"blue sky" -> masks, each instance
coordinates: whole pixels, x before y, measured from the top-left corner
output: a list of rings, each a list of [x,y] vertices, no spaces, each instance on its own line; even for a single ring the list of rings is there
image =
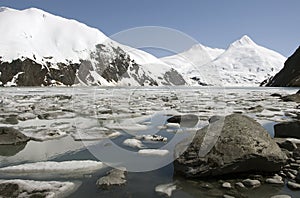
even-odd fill
[[[51,13],[65,17],[75,19],[88,25],[99,29],[107,35],[111,35],[123,30],[140,26],[162,26],[176,29],[189,35],[205,45],[213,47],[226,48],[230,43],[246,34],[248,35],[257,43],[279,52],[286,56],[291,55],[300,44],[300,16],[299,12],[300,4],[300,0],[184,0],[83,0],[1,0],[0,5],[19,9],[23,9],[31,7],[36,7]]]

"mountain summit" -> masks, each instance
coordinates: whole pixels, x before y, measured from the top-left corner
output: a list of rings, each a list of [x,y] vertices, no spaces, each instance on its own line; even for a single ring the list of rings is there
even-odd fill
[[[258,86],[261,82],[277,73],[283,66],[286,58],[276,52],[256,44],[250,37],[245,35],[241,38],[229,45],[229,46],[226,50],[206,48],[202,47],[198,49],[193,47],[187,52],[191,51],[194,53],[188,53],[184,52],[181,54],[175,56],[165,57],[161,59],[176,69],[191,83],[197,83],[201,85],[232,86]],[[209,56],[212,51],[215,56]],[[182,58],[180,57],[184,57],[184,60],[179,62]],[[205,61],[198,61],[199,59]]]
[[[18,86],[63,85],[72,85],[76,83],[87,85],[120,85],[129,86],[158,85],[183,85],[185,82],[180,74],[166,64],[150,54],[143,51],[119,44],[106,36],[100,31],[94,28],[89,27],[77,21],[63,18],[35,8],[23,10],[18,10],[2,7],[0,14],[0,85],[5,86]]]

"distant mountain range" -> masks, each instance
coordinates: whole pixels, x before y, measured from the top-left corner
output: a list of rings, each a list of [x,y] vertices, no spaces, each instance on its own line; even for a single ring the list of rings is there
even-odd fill
[[[227,86],[256,86],[266,79],[274,75],[281,70],[286,59],[285,57],[278,53],[258,45],[252,41],[249,37],[245,35],[240,39],[230,44],[227,50],[210,48],[200,44],[194,46],[187,51],[173,56],[160,59],[180,72],[190,84],[210,85]]]
[[[282,68],[286,58],[278,53],[255,44],[248,36],[244,36],[230,45],[226,50],[209,48],[200,44],[194,46],[189,50],[176,55],[159,59],[148,53],[113,41],[97,29],[89,27],[81,23],[50,14],[44,11],[34,8],[19,11],[12,8],[0,7],[0,86],[37,86],[74,85],[74,84],[108,86],[151,86],[174,85],[203,85],[226,86],[257,86],[264,80],[276,74]]]

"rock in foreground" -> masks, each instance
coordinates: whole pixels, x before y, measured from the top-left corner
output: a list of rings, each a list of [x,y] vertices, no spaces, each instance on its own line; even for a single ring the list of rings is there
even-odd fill
[[[108,172],[107,175],[101,178],[97,181],[96,185],[101,188],[107,188],[111,186],[119,186],[125,184],[126,182],[125,176],[126,170],[125,168],[120,168],[122,169],[113,169]]]
[[[17,130],[13,128],[9,127],[0,127],[0,145],[14,145],[24,143],[30,140],[30,138],[24,135],[24,134]]]
[[[300,122],[298,121],[294,121],[296,122],[288,122],[276,124],[274,127],[275,133],[275,137],[282,138],[300,138]]]
[[[210,124],[210,125],[198,131],[188,148],[175,162],[175,169],[181,173],[188,177],[202,177],[217,176],[240,173],[251,172],[278,172],[284,164],[286,159],[285,155],[263,127],[253,119],[239,114],[233,114],[226,117]],[[203,157],[194,154],[198,154],[203,144],[203,140],[208,136],[214,137],[219,132],[218,130],[221,130],[216,142],[212,147],[212,149]],[[222,126],[219,122],[224,122],[222,128],[218,129],[218,125]]]

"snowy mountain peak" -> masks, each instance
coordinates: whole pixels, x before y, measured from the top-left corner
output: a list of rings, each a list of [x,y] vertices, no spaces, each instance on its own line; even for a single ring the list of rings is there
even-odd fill
[[[236,47],[245,46],[256,46],[256,44],[249,36],[245,35],[242,37],[242,38],[232,43],[230,46]]]
[[[121,86],[126,85],[136,86],[145,85],[183,85],[185,82],[179,73],[166,64],[150,54],[143,51],[119,44],[109,38],[97,29],[88,26],[75,20],[60,17],[36,8],[31,8],[23,10],[19,10],[3,7],[1,7],[0,18],[0,86],[10,86],[14,85],[23,86],[50,85],[55,85],[59,84],[70,85],[81,83],[87,85],[117,85]],[[38,78],[31,78],[35,76]]]
[[[0,12],[8,11],[9,10],[13,10],[13,9],[6,7],[0,7]]]

